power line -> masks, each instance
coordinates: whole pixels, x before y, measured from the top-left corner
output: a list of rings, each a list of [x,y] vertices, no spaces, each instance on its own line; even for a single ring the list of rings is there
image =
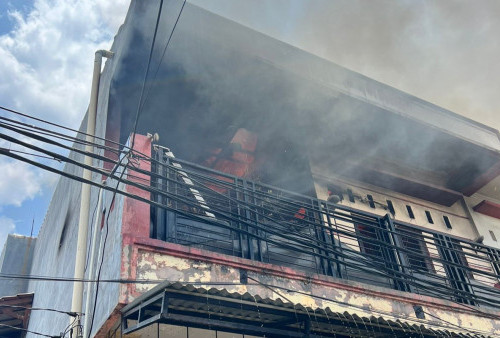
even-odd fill
[[[9,325],[5,324],[0,324],[0,327],[5,327],[30,333],[41,336],[52,338],[61,338],[61,336],[57,335],[49,335],[26,329]]]
[[[17,279],[38,281],[59,282],[72,282],[93,283],[97,282],[97,279],[92,280],[88,279],[81,279],[65,277],[39,276],[41,275],[24,275],[10,274],[0,273],[0,278],[13,279]],[[154,285],[163,283],[168,281],[172,283],[176,283],[180,281],[171,281],[163,279],[162,280],[146,279],[101,279],[100,281],[101,283],[124,284],[152,284]],[[235,285],[242,285],[238,282],[195,282],[189,282],[189,284],[198,285],[222,286]]]
[[[369,311],[401,320],[417,322],[417,323],[429,325],[427,321],[399,316],[398,316],[393,313],[380,310],[374,310],[372,309],[368,310],[364,307],[330,298],[322,296],[315,295],[300,291],[280,286],[264,283],[263,283],[258,280],[248,276],[248,279],[252,280],[258,284],[265,287],[269,289],[278,295],[292,304],[295,304],[289,300],[284,296],[280,293],[272,289],[280,289],[291,293],[295,293],[323,300],[358,309],[367,312]],[[459,328],[475,334],[481,334],[480,331],[474,331],[463,328],[445,320],[440,319],[438,316],[434,318],[441,320]],[[432,326],[436,326],[440,327],[449,328],[449,326],[438,324],[431,324]]]
[[[0,302],[0,310],[3,308],[15,308],[28,310],[35,311],[47,311],[60,313],[69,315],[73,317],[74,317],[81,313],[66,311],[59,310],[50,308],[29,307],[28,307],[16,305],[12,305],[2,304]]]
[[[156,69],[152,80],[145,97],[144,101],[142,105],[143,106],[145,105],[150,93],[152,86],[156,79],[159,72],[160,67],[163,62],[163,60],[169,45],[172,37],[176,28],[181,15],[183,11],[184,7],[186,3],[186,0],[184,0],[182,5],[171,32],[166,43]]]
[[[141,111],[141,105],[147,78],[149,73],[152,56],[157,34],[160,19],[163,6],[163,0],[161,0],[159,6],[153,37],[147,64],[147,66],[143,81],[135,118],[132,135],[132,140],[130,150],[134,149],[135,140],[138,123]],[[91,323],[88,332],[88,337],[90,338],[94,322],[94,316],[96,309],[99,290],[99,282],[104,260],[104,256],[109,230],[109,218],[112,212],[108,212],[106,220],[105,230],[105,234],[103,242],[101,260],[98,271],[97,276],[96,288],[93,307]],[[111,200],[110,205],[112,205],[115,199],[122,178],[128,165],[126,165],[122,172],[114,190]],[[128,154],[121,158],[117,168]],[[113,170],[108,176],[108,178],[113,174]]]
[[[84,136],[90,136],[90,135],[84,132],[64,126],[65,125],[58,124],[39,118],[37,118],[28,114],[20,112],[16,110],[2,106],[0,106],[0,109],[6,111],[13,113],[26,118],[31,119],[60,128],[66,130],[71,131]],[[100,137],[94,135],[93,138],[98,139],[112,143],[121,147],[127,147],[126,145],[107,139]]]
[[[147,280],[142,281],[138,280],[134,281],[120,280],[112,280],[114,281],[108,280],[104,281],[104,280],[101,282],[113,282],[128,283],[132,283],[130,282],[137,283],[147,283],[152,281],[145,281]],[[130,194],[127,195],[129,195],[128,197],[140,199],[141,198],[137,198],[137,196],[130,196]],[[475,311],[483,315],[489,315],[479,311]],[[158,281],[154,281],[154,283],[158,283]],[[128,193],[122,192],[126,195]],[[204,283],[205,285],[208,283]],[[92,183],[94,182],[89,182]],[[149,201],[144,201],[147,202]],[[153,203],[156,204],[158,203]],[[65,174],[64,172],[63,174]],[[120,193],[122,193],[121,191]],[[73,281],[72,279],[71,281]]]
[[[123,182],[127,184],[128,183],[130,184],[130,182],[125,182]],[[81,165],[80,163],[76,163],[77,165]],[[143,189],[144,189],[144,186],[140,187]],[[152,173],[148,173],[151,175],[152,175]],[[121,178],[123,175],[121,175],[120,177]],[[161,207],[165,208],[164,206]],[[151,161],[153,161],[152,159]],[[123,172],[121,173],[123,174]],[[119,181],[121,181],[120,179]],[[184,202],[186,202],[185,200]]]
[[[376,270],[375,271],[367,269],[365,266],[357,264],[352,262],[346,265],[352,265],[361,270],[365,270],[368,272],[373,273],[380,274],[386,277],[399,280],[404,282],[411,282],[403,278],[406,275],[398,271],[389,269],[391,272],[395,273],[398,275],[387,274],[387,272],[382,272],[388,269]],[[179,212],[180,211],[169,208],[164,205],[142,198],[138,198],[137,196],[121,191],[119,193],[127,196],[133,198],[138,199],[147,203],[162,207],[168,210]],[[134,185],[146,190],[159,193],[164,193],[161,191],[156,190],[158,189],[149,190],[145,187],[137,183],[124,180],[120,176],[118,184],[121,182]],[[439,298],[439,294],[416,281],[411,281],[412,284],[414,284],[422,289],[427,289],[431,293],[436,294]],[[275,244],[282,246],[289,246],[291,250],[292,248],[298,251],[302,251],[299,248],[288,245],[281,243],[276,242]],[[180,199],[175,196],[167,195],[168,196],[175,199],[176,197],[179,201],[193,204],[193,201]],[[247,222],[249,227],[259,227],[259,226]],[[187,216],[197,218],[197,215],[186,213]],[[64,176],[69,176],[65,173],[57,170],[55,171],[59,173]],[[102,185],[97,184],[91,181],[87,182],[88,183],[102,187]],[[219,215],[227,218],[228,216],[223,213],[217,212]],[[31,161],[32,164],[39,166],[44,166],[35,162]],[[437,284],[434,283],[436,287],[443,288],[443,285]],[[266,238],[265,240],[271,243],[273,243],[272,239]],[[332,257],[321,255],[323,258],[332,259]],[[453,295],[460,291],[452,289]],[[489,302],[489,300],[483,297],[480,297],[487,302]],[[336,254],[340,254],[345,256],[345,254],[336,252]],[[75,178],[74,175],[70,175],[70,178]],[[76,177],[77,180],[82,180],[82,178]],[[304,242],[303,244],[306,245],[312,244]],[[267,232],[273,232],[272,230],[268,229]],[[53,171],[56,169],[48,167]],[[229,230],[233,227],[228,226]],[[290,240],[298,240],[293,238]],[[376,262],[368,262],[373,264]],[[206,220],[201,218],[201,220],[206,221]],[[217,223],[219,225],[224,226],[224,225]],[[25,159],[26,162],[30,160]],[[76,163],[80,166],[82,164]],[[248,233],[248,235],[255,235]],[[115,188],[113,191],[117,191]],[[343,264],[347,264],[344,261]],[[400,275],[402,277],[396,277]],[[274,233],[275,235],[278,233]]]

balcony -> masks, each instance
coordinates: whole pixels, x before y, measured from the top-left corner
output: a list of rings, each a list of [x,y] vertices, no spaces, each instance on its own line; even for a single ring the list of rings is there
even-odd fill
[[[312,275],[317,274],[448,300],[472,306],[500,308],[499,294],[500,251],[474,242],[396,221],[389,215],[383,217],[226,174],[172,157],[167,149],[155,146],[153,152],[151,183],[152,196],[156,204],[150,208],[150,238],[217,253],[289,268]]]

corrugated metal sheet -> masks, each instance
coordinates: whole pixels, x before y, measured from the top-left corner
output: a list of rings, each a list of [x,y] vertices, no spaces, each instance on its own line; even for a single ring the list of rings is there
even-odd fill
[[[483,336],[458,328],[439,328],[424,320],[402,319],[391,318],[391,314],[383,315],[375,314],[369,317],[365,316],[361,317],[355,311],[333,312],[330,308],[320,309],[307,308],[299,304],[294,304],[280,298],[275,299],[265,298],[247,293],[230,292],[222,286],[209,288],[199,287],[189,284],[168,282],[160,285],[139,297],[121,310],[125,318],[139,309],[141,304],[150,305],[153,298],[164,293],[169,294],[169,311],[173,310],[192,311],[199,314],[206,314],[211,312],[213,317],[239,321],[245,320],[258,323],[263,327],[278,323],[284,319],[283,314],[289,313],[289,318],[306,316],[310,318],[312,334],[325,335],[338,333],[356,337],[370,336],[374,337],[390,335],[399,336],[417,336],[478,337]],[[224,307],[223,300],[241,304],[241,307]],[[300,325],[294,326],[293,319],[288,329],[300,329]],[[195,301],[192,295],[203,297],[206,301]],[[255,304],[257,311],[251,311],[247,304]],[[173,301],[170,297],[175,294],[187,296],[185,298],[176,296]],[[214,306],[212,300],[218,300],[221,306]],[[274,315],[271,309],[277,310]]]

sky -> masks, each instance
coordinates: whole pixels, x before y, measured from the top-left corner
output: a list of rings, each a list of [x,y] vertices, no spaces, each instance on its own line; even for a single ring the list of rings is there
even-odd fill
[[[500,55],[500,1],[494,0],[432,0],[213,0],[189,0],[194,3],[262,32],[365,75],[500,130],[500,63],[498,59]],[[94,52],[98,49],[110,49],[114,35],[123,21],[129,4],[129,0],[0,0],[0,104],[29,114],[74,128],[78,127],[88,105]],[[38,233],[57,180],[56,176],[0,156],[0,249],[8,233],[30,234],[32,223],[34,236]],[[8,143],[0,141],[0,147],[12,147]]]

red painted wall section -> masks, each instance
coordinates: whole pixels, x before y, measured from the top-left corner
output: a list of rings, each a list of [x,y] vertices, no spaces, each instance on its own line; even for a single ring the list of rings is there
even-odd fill
[[[124,202],[124,206],[122,222],[122,233],[124,241],[128,236],[149,238],[150,228],[150,208],[149,204],[126,197]],[[134,150],[138,152],[143,156],[151,157],[151,138],[141,135],[135,135]],[[138,172],[129,166],[128,179],[137,183],[150,186],[150,176]],[[130,160],[132,165],[146,171],[151,171],[151,162],[144,159],[131,158]],[[137,187],[126,185],[126,192],[148,199],[150,199],[150,193]]]
[[[500,219],[500,204],[495,203],[485,200],[481,202],[472,209],[475,211],[495,218]]]
[[[136,240],[145,239],[149,239],[150,231],[150,205],[129,197],[125,197],[124,202],[122,220],[122,243],[121,266],[120,275],[122,279],[136,279],[137,250],[133,244]],[[141,135],[135,135],[134,150],[143,157],[151,157],[151,138]],[[150,176],[138,172],[129,167],[128,175],[128,179],[137,183],[150,186]],[[122,284],[120,288],[119,302],[125,305],[127,297],[134,291],[134,286],[130,284]],[[133,166],[149,172],[151,171],[151,162],[146,159],[133,158],[130,160]],[[125,190],[130,193],[150,200],[150,193],[138,187],[127,185]]]

